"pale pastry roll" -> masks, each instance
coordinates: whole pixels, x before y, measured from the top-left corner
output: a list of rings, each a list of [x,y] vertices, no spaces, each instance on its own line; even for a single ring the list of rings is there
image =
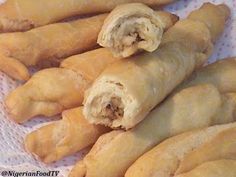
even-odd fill
[[[180,20],[164,34],[163,39],[164,43],[154,53],[146,53],[123,60],[117,62],[106,68],[96,80],[91,87],[86,93],[84,104],[84,114],[86,118],[90,123],[101,124],[115,128],[120,127],[127,129],[131,128],[144,119],[147,114],[159,103],[179,84],[185,79],[198,67],[206,61],[212,49],[211,32],[210,28],[221,28],[226,24],[222,23],[222,15],[226,21],[229,13],[228,7],[224,5],[215,5],[207,3],[202,6],[200,10],[196,10],[196,13],[207,13],[209,9],[214,8],[222,13],[221,14],[218,20],[219,13],[211,14],[217,16],[213,19],[220,21],[209,27],[202,22],[201,19],[197,20],[189,18],[185,20]],[[222,7],[226,11],[220,10]],[[210,16],[208,20],[213,20]]]
[[[169,14],[169,18],[165,18],[169,13],[162,12],[156,12],[147,6],[143,4],[139,3],[131,3],[118,6],[111,12],[105,20],[104,24],[99,34],[98,39],[98,43],[102,46],[110,49],[113,53],[115,57],[119,57],[123,58],[128,57],[140,50],[144,50],[150,52],[152,52],[157,49],[161,41],[164,30],[168,27],[174,23],[171,21],[177,21],[178,19],[175,15]]]
[[[136,56],[130,59],[120,60],[106,68],[85,94],[84,107],[84,113],[85,117],[90,123],[101,124],[115,128],[120,127],[125,129],[129,129],[133,127],[144,118],[147,114],[156,104],[164,99],[166,95],[188,75],[194,70],[195,63],[192,51],[178,44],[171,43],[171,44],[161,47],[159,51],[152,53]],[[183,58],[182,52],[185,52],[185,57]],[[175,75],[172,74],[176,71]]]
[[[236,155],[235,151],[236,147],[235,139],[236,133],[236,123],[230,123],[232,124],[219,125],[196,131],[188,132],[168,139],[155,147],[151,150],[140,157],[128,170],[125,175],[125,177],[153,177],[155,173],[155,177],[170,177],[175,175],[182,163],[185,157],[197,151],[197,152],[204,148],[205,151],[209,152],[210,154],[204,153],[206,159],[214,153],[218,153],[220,158],[210,159],[208,161],[223,159],[235,159]],[[196,156],[193,158],[191,160],[185,163],[193,163],[198,160],[198,156]],[[217,149],[217,152],[215,151],[211,153],[209,147],[213,149]],[[231,153],[231,158],[226,155]],[[219,142],[216,144],[212,143],[214,142]],[[189,171],[195,167],[187,170]],[[211,147],[208,145],[211,144]],[[203,161],[202,163],[207,162]]]
[[[38,65],[45,62],[52,63],[58,63],[66,57],[86,51],[95,47],[99,31],[100,31],[105,18],[107,14],[100,15],[88,18],[76,20],[71,22],[67,22],[48,25],[25,32],[10,33],[0,34],[0,70],[4,72],[10,76],[16,79],[23,80],[27,80],[30,76],[27,70],[26,66],[33,66]]]
[[[190,171],[186,173],[183,173],[179,175],[173,176],[176,177],[221,177],[225,176],[230,177],[235,177],[236,171],[236,160],[224,159],[220,159],[222,160],[210,161],[202,164]]]
[[[185,155],[177,169],[176,174],[179,174],[187,172],[193,169],[199,165],[208,161],[218,160],[221,159],[232,159],[236,160],[236,128],[229,130],[219,134],[213,139],[209,141],[200,147],[191,151],[187,154]]]
[[[145,120],[132,129],[127,131],[114,131],[101,136],[95,144],[92,151],[83,159],[83,164],[79,165],[79,170],[77,164],[72,171],[72,176],[83,177],[118,177],[123,176],[128,168],[143,154],[165,139],[183,132],[198,128],[206,127],[220,122],[225,123],[233,122],[236,117],[228,117],[222,116],[220,121],[215,118],[217,113],[226,109],[224,108],[229,106],[224,106],[225,102],[227,104],[229,103],[222,99],[222,96],[214,86],[210,85],[200,85],[184,89],[165,101],[148,115]],[[235,113],[236,106],[233,110],[229,109],[228,110]],[[233,105],[236,105],[234,101]]]
[[[25,141],[25,146],[27,150],[31,153],[35,155],[41,160],[46,163],[50,163],[59,160],[64,157],[72,154],[94,143],[100,135],[110,130],[102,126],[98,126],[90,124],[85,120],[82,114],[82,107],[77,108],[65,111],[62,114],[62,120],[56,121],[40,128],[32,132],[26,136]]]
[[[45,69],[40,71],[36,73],[23,85],[19,87],[14,90],[7,96],[5,101],[7,109],[9,113],[11,118],[16,122],[21,123],[33,117],[38,115],[51,116],[61,113],[63,110],[73,108],[81,105],[84,97],[84,91],[89,87],[91,83],[103,70],[107,66],[118,59],[113,57],[109,51],[105,49],[97,49],[92,51],[70,57],[63,62],[61,66],[65,68],[55,68]],[[102,55],[103,58],[97,57]]]
[[[7,0],[0,5],[0,32],[24,31],[36,27],[48,24],[73,16],[78,15],[95,13],[108,12],[115,8],[118,4],[130,3],[135,2],[144,3],[151,6],[158,6],[168,4],[175,0],[147,0],[149,1],[143,0],[98,0],[60,0],[55,1],[42,0],[38,1],[32,0]]]
[[[199,69],[189,78],[178,87],[177,90],[181,90],[181,89],[200,84],[209,83],[210,83],[214,85],[218,88],[220,92],[232,92],[236,90],[236,58],[234,57],[217,61],[216,62]]]

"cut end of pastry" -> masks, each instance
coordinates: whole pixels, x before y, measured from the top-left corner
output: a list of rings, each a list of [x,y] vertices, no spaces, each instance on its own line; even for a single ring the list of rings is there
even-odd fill
[[[136,113],[138,108],[137,103],[132,97],[131,94],[127,93],[127,89],[121,83],[117,83],[100,79],[96,85],[96,89],[91,88],[91,89],[87,91],[86,95],[88,95],[85,100],[83,113],[84,113],[86,119],[91,123],[100,124],[114,128],[122,128],[127,129],[132,128],[135,123],[131,118],[132,115]]]
[[[111,49],[111,50],[115,57],[124,57],[122,58],[128,57],[134,54],[140,50],[144,50],[150,52],[151,52],[157,49],[161,41],[161,40],[165,26],[158,14],[146,5],[139,3],[129,3],[131,4],[126,4],[118,6],[112,11],[106,19],[103,26],[101,31],[98,37],[98,43],[102,46]]]

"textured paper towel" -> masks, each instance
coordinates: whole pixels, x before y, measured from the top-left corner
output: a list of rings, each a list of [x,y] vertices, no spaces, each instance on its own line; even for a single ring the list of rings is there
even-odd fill
[[[43,171],[56,170],[60,171],[59,176],[62,177],[67,176],[68,173],[77,160],[81,159],[81,157],[86,151],[78,153],[73,156],[68,157],[56,163],[50,165],[46,165],[38,161],[32,156],[25,151],[23,145],[23,139],[26,134],[39,127],[46,124],[48,122],[52,121],[52,119],[38,118],[26,123],[22,125],[18,125],[8,119],[8,116],[5,110],[4,102],[4,98],[9,92],[9,91],[14,89],[18,84],[17,82],[11,79],[4,74],[0,72],[0,172],[4,170],[27,171],[33,171],[38,170]],[[232,14],[230,19],[227,23],[227,27],[224,33],[220,39],[217,43],[215,47],[214,53],[208,62],[213,62],[218,59],[231,56],[236,56],[236,0],[211,0],[210,2],[217,3],[225,3],[231,7]],[[178,14],[181,18],[185,17],[188,13],[197,8],[201,6],[203,2],[209,2],[204,0],[179,0],[177,3],[167,6],[166,9],[174,13]]]

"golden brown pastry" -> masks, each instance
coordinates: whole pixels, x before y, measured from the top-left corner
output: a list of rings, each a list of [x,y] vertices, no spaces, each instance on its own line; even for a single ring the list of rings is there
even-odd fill
[[[91,87],[86,93],[84,104],[84,113],[85,117],[90,123],[101,124],[115,128],[120,127],[127,129],[131,128],[144,119],[147,114],[159,103],[179,84],[191,74],[194,70],[205,62],[211,52],[212,46],[212,42],[216,40],[216,35],[211,31],[221,31],[229,14],[229,8],[224,5],[214,5],[206,2],[200,9],[192,12],[186,20],[182,20],[178,22],[165,33],[163,37],[163,42],[159,49],[152,53],[147,53],[129,58],[129,59],[119,61],[106,68],[104,72],[97,78]],[[207,14],[203,22],[202,18],[197,19],[197,13],[200,16]],[[212,25],[206,25],[207,22]],[[195,18],[192,19],[193,13]],[[211,30],[212,27],[216,30]],[[210,22],[213,20],[217,22]]]
[[[58,160],[64,157],[72,154],[94,143],[100,135],[104,133],[109,131],[109,129],[102,126],[93,125],[88,123],[84,118],[82,114],[82,107],[77,108],[65,111],[62,114],[62,120],[56,121],[40,128],[37,130],[27,135],[25,141],[25,146],[28,151],[33,154],[40,158],[44,163],[50,163]]]
[[[198,85],[200,86],[195,86],[184,89],[167,99],[159,106],[152,111],[142,122],[132,129],[127,131],[115,131],[102,135],[95,144],[93,148],[90,152],[84,159],[81,165],[77,166],[72,170],[71,177],[117,177],[124,176],[126,171],[135,161],[138,158],[157,144],[167,138],[193,129],[205,127],[219,123],[227,123],[235,121],[236,103],[235,96],[236,94],[231,93],[230,96],[221,95],[213,85]],[[218,116],[219,112],[228,112],[219,119]]]
[[[94,48],[96,44],[98,34],[101,29],[102,25],[107,14],[101,15],[69,22],[53,24],[30,30],[26,32],[10,33],[0,34],[0,70],[4,72],[13,78],[21,80],[25,80],[29,79],[30,75],[26,67],[29,66],[34,66],[41,63],[46,62],[59,63],[59,61],[66,57]]]
[[[61,0],[54,1],[44,0],[39,0],[41,1],[35,0],[7,0],[2,4],[0,6],[0,31],[3,32],[18,31],[22,31],[30,29],[35,27],[53,23],[62,19],[76,15],[95,13],[107,12],[111,10],[116,6],[120,4],[126,3],[137,2],[144,3],[151,6],[157,6],[167,4],[173,2],[174,0],[122,0]]]
[[[62,68],[55,68],[45,69],[40,71],[33,75],[31,79],[29,80],[23,85],[12,91],[7,97],[5,101],[8,110],[13,120],[19,123],[21,123],[33,117],[38,115],[51,116],[61,113],[63,110],[76,107],[81,105],[84,96],[84,92],[92,82],[104,68],[106,66],[118,59],[114,58],[108,50],[104,49],[97,49],[92,51],[70,57],[62,62]],[[97,57],[102,55],[104,58]]]
[[[208,161],[211,161],[225,159],[236,159],[236,123],[210,127],[202,130],[194,131],[185,133],[168,139],[140,157],[128,170],[125,175],[125,177],[154,177],[169,177],[177,175],[183,172],[189,172],[198,166]],[[188,168],[183,171],[183,168],[186,164]],[[189,167],[188,163],[191,164]]]
[[[143,4],[139,3],[131,3],[117,6],[108,16],[105,20],[104,24],[99,34],[98,39],[98,43],[102,46],[110,49],[116,58],[117,57],[124,58],[132,55],[140,50],[145,50],[151,52],[157,49],[161,41],[164,30],[167,26],[167,29],[170,24],[173,24],[170,19],[160,18],[163,14],[164,16],[166,12],[156,12],[147,6]],[[176,21],[179,19],[173,15],[172,19]]]
[[[236,173],[236,160],[222,159],[223,160],[210,161],[202,164],[190,171],[189,172],[174,176],[175,177],[221,177],[225,176],[230,177],[235,177]]]

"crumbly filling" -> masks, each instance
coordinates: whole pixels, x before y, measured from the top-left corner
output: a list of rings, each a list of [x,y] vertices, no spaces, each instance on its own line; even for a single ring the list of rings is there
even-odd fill
[[[134,44],[135,43],[137,43],[144,40],[145,39],[141,38],[138,32],[132,32],[134,33],[129,33],[129,35],[125,36],[122,40],[123,45],[126,46],[130,46]]]
[[[118,26],[114,28],[113,32],[114,34],[112,37],[112,45],[114,49],[118,52],[120,52],[124,51],[128,47],[133,48],[133,50],[137,50],[139,47],[139,43],[143,43],[141,44],[144,45],[144,42],[150,42],[150,40],[152,40],[151,36],[157,36],[160,32],[158,27],[154,24],[153,24],[151,20],[144,17],[140,18],[134,17],[130,17],[130,18],[123,22]],[[144,48],[146,47],[142,47],[140,48]]]
[[[104,107],[103,108],[101,112],[101,116],[106,118],[110,118],[108,119],[113,120],[118,119],[123,117],[124,113],[124,104],[123,106],[122,102],[120,98],[112,97],[114,98],[111,98],[110,102]]]

